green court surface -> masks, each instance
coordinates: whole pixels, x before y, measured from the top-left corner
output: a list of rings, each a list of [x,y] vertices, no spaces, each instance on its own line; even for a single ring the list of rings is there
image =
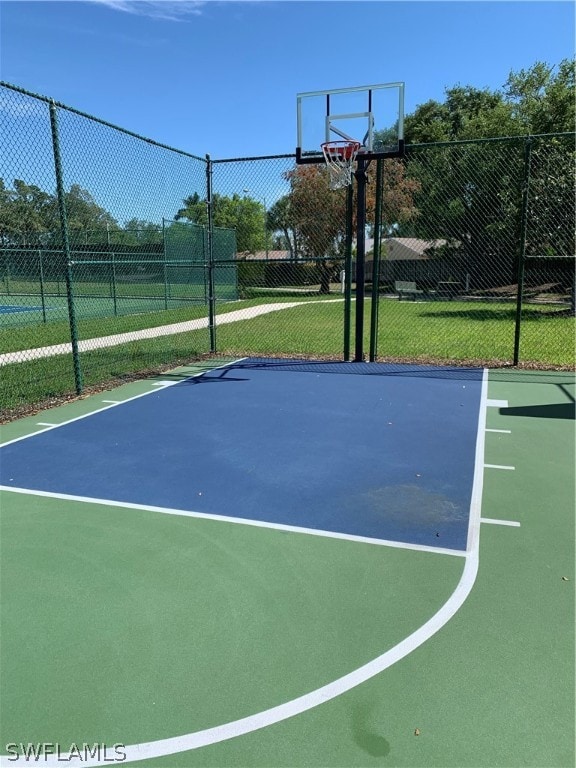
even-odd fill
[[[181,290],[166,296],[158,290],[146,292],[142,289],[142,295],[129,295],[107,296],[104,292],[93,295],[78,294],[75,298],[75,315],[78,320],[98,318],[105,318],[161,311],[184,306],[192,307],[205,304],[204,294]],[[36,295],[3,295],[0,305],[0,327],[19,328],[44,323],[69,321],[68,303],[66,295],[47,295],[43,297]]]
[[[1,498],[1,641],[0,744],[21,743],[94,744],[144,745],[218,727],[260,714],[260,720],[240,734],[220,740],[214,731],[199,748],[188,749],[184,740],[145,760],[129,760],[147,766],[341,767],[352,766],[567,768],[574,766],[574,462],[574,375],[566,373],[505,370],[489,372],[479,544],[467,556],[384,546],[117,507],[3,491]],[[2,443],[79,416],[144,393],[167,376],[134,383],[2,426]],[[404,651],[374,674],[361,674],[337,696],[329,686],[401,647]],[[327,689],[310,707],[288,707],[283,718],[269,714],[320,689]],[[193,374],[201,369],[190,367],[175,374]],[[7,759],[1,765],[24,765]]]

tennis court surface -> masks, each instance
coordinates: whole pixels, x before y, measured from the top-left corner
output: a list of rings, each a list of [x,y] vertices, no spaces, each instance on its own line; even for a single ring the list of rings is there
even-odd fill
[[[491,371],[473,368],[248,358],[186,367],[152,380],[138,382],[4,426],[0,456],[2,548],[2,765],[103,765],[121,761],[170,766],[571,766],[574,762],[574,375],[561,372]]]

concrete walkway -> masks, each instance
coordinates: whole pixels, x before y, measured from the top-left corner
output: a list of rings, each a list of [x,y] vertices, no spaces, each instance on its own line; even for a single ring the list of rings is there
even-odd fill
[[[197,330],[208,327],[208,317],[199,319],[118,334],[78,341],[78,347],[80,352],[115,346],[143,339],[165,336]],[[295,307],[305,304],[339,302],[343,299],[329,299],[310,302],[291,302],[266,304],[216,315],[216,326],[249,319],[272,312]],[[26,362],[35,359],[60,355],[71,354],[72,350],[71,342],[55,345],[0,354],[0,366],[16,363]]]

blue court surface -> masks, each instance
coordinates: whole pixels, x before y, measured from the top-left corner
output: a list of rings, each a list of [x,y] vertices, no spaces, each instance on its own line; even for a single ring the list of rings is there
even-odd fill
[[[246,359],[158,389],[149,394],[3,446],[0,456],[0,483],[7,487],[215,516],[273,526],[302,528],[337,536],[358,537],[460,551],[466,550],[475,470],[483,378],[483,370],[375,364]]]
[[[7,314],[27,312],[38,311],[42,311],[43,307],[41,306],[33,306],[11,305],[0,305],[0,314]]]

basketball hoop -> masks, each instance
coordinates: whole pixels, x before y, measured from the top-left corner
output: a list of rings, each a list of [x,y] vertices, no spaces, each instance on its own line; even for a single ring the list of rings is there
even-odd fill
[[[341,140],[337,141],[326,142],[321,145],[323,153],[330,176],[330,189],[337,189],[351,185],[352,180],[353,166],[359,150],[361,146],[360,142],[352,140]]]

